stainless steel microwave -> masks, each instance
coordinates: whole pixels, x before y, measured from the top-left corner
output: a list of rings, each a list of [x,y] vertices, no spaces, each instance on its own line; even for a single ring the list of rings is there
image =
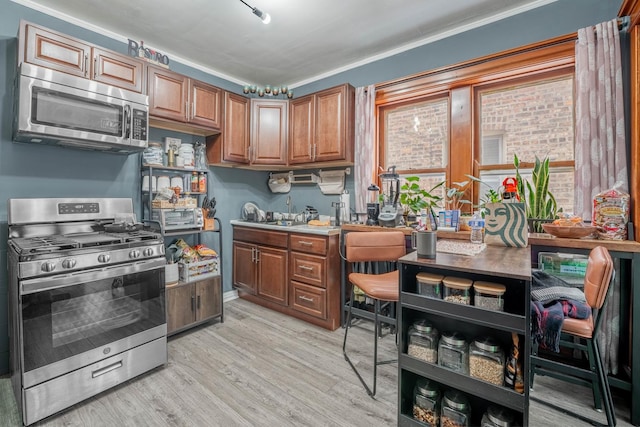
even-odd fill
[[[201,229],[204,224],[204,219],[202,209],[198,208],[179,208],[177,209],[152,209],[152,220],[159,222],[164,230],[195,229]]]
[[[54,144],[76,148],[104,151],[127,154],[144,150],[148,145],[148,96],[83,78],[26,63],[22,63],[18,72],[15,96],[14,133],[13,141],[33,143]]]

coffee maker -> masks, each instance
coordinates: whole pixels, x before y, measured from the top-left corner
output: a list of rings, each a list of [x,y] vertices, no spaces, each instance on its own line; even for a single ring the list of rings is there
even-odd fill
[[[378,225],[378,218],[380,211],[379,196],[379,192],[380,188],[375,184],[371,184],[367,189],[368,193],[367,208],[367,216],[366,225]]]

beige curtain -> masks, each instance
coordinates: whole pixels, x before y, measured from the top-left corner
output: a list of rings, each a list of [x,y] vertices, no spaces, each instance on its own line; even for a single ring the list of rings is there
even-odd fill
[[[576,183],[575,200],[575,213],[586,219],[591,219],[593,197],[604,190],[612,188],[616,182],[620,182],[622,191],[628,192],[628,176],[626,155],[622,71],[619,34],[617,21],[614,20],[579,30],[576,51],[575,71],[576,77],[576,113],[575,176]]]
[[[617,19],[579,30],[575,60],[576,86],[575,201],[575,213],[586,219],[592,219],[592,203],[595,195],[619,183],[620,189],[628,193],[628,180],[625,138],[622,70],[620,44]],[[617,274],[608,297],[598,341],[605,364],[614,375],[618,372],[619,335],[620,331],[620,280]],[[620,265],[616,261],[616,271]]]
[[[366,213],[367,188],[372,182],[374,176],[377,154],[375,148],[375,132],[376,128],[375,111],[375,85],[368,85],[370,86],[356,88],[355,97],[355,150],[354,183],[355,187],[354,192],[356,213]]]

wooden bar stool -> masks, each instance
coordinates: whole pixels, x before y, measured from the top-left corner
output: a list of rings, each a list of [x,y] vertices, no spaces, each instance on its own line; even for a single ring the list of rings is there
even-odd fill
[[[394,362],[395,360],[378,362],[378,337],[383,323],[396,326],[396,318],[381,314],[381,301],[390,302],[397,302],[399,298],[399,271],[394,271],[378,274],[351,272],[348,276],[348,280],[351,285],[351,295],[345,329],[343,345],[343,355],[356,374],[369,395],[372,397],[376,394],[377,365]],[[370,389],[347,354],[346,347],[348,332],[351,325],[353,304],[355,296],[354,291],[355,285],[368,297],[374,300],[373,320],[374,324],[373,384]],[[402,231],[390,231],[388,232],[350,232],[345,235],[345,256],[348,263],[394,262],[406,254],[405,237]]]
[[[595,408],[599,409],[602,401],[609,426],[616,426],[616,421],[613,402],[607,374],[607,370],[602,361],[596,337],[602,320],[601,309],[605,303],[610,285],[613,277],[613,261],[607,249],[601,246],[593,248],[589,255],[584,284],[584,292],[587,303],[592,309],[592,315],[586,319],[565,318],[562,325],[562,335],[560,341],[560,347],[575,349],[586,352],[590,369],[585,369],[556,360],[552,360],[538,354],[534,347],[530,362],[530,383],[533,388],[534,374],[551,376],[555,378],[576,384],[590,386],[593,391]],[[533,399],[564,412],[570,413],[578,418],[587,419],[581,415],[573,413],[548,401],[538,398]]]

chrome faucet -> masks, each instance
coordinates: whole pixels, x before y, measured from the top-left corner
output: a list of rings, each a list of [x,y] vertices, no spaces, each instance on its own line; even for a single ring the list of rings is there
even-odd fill
[[[290,217],[291,213],[292,207],[291,201],[291,197],[292,196],[288,195],[286,200],[286,204],[288,208],[288,214]]]

